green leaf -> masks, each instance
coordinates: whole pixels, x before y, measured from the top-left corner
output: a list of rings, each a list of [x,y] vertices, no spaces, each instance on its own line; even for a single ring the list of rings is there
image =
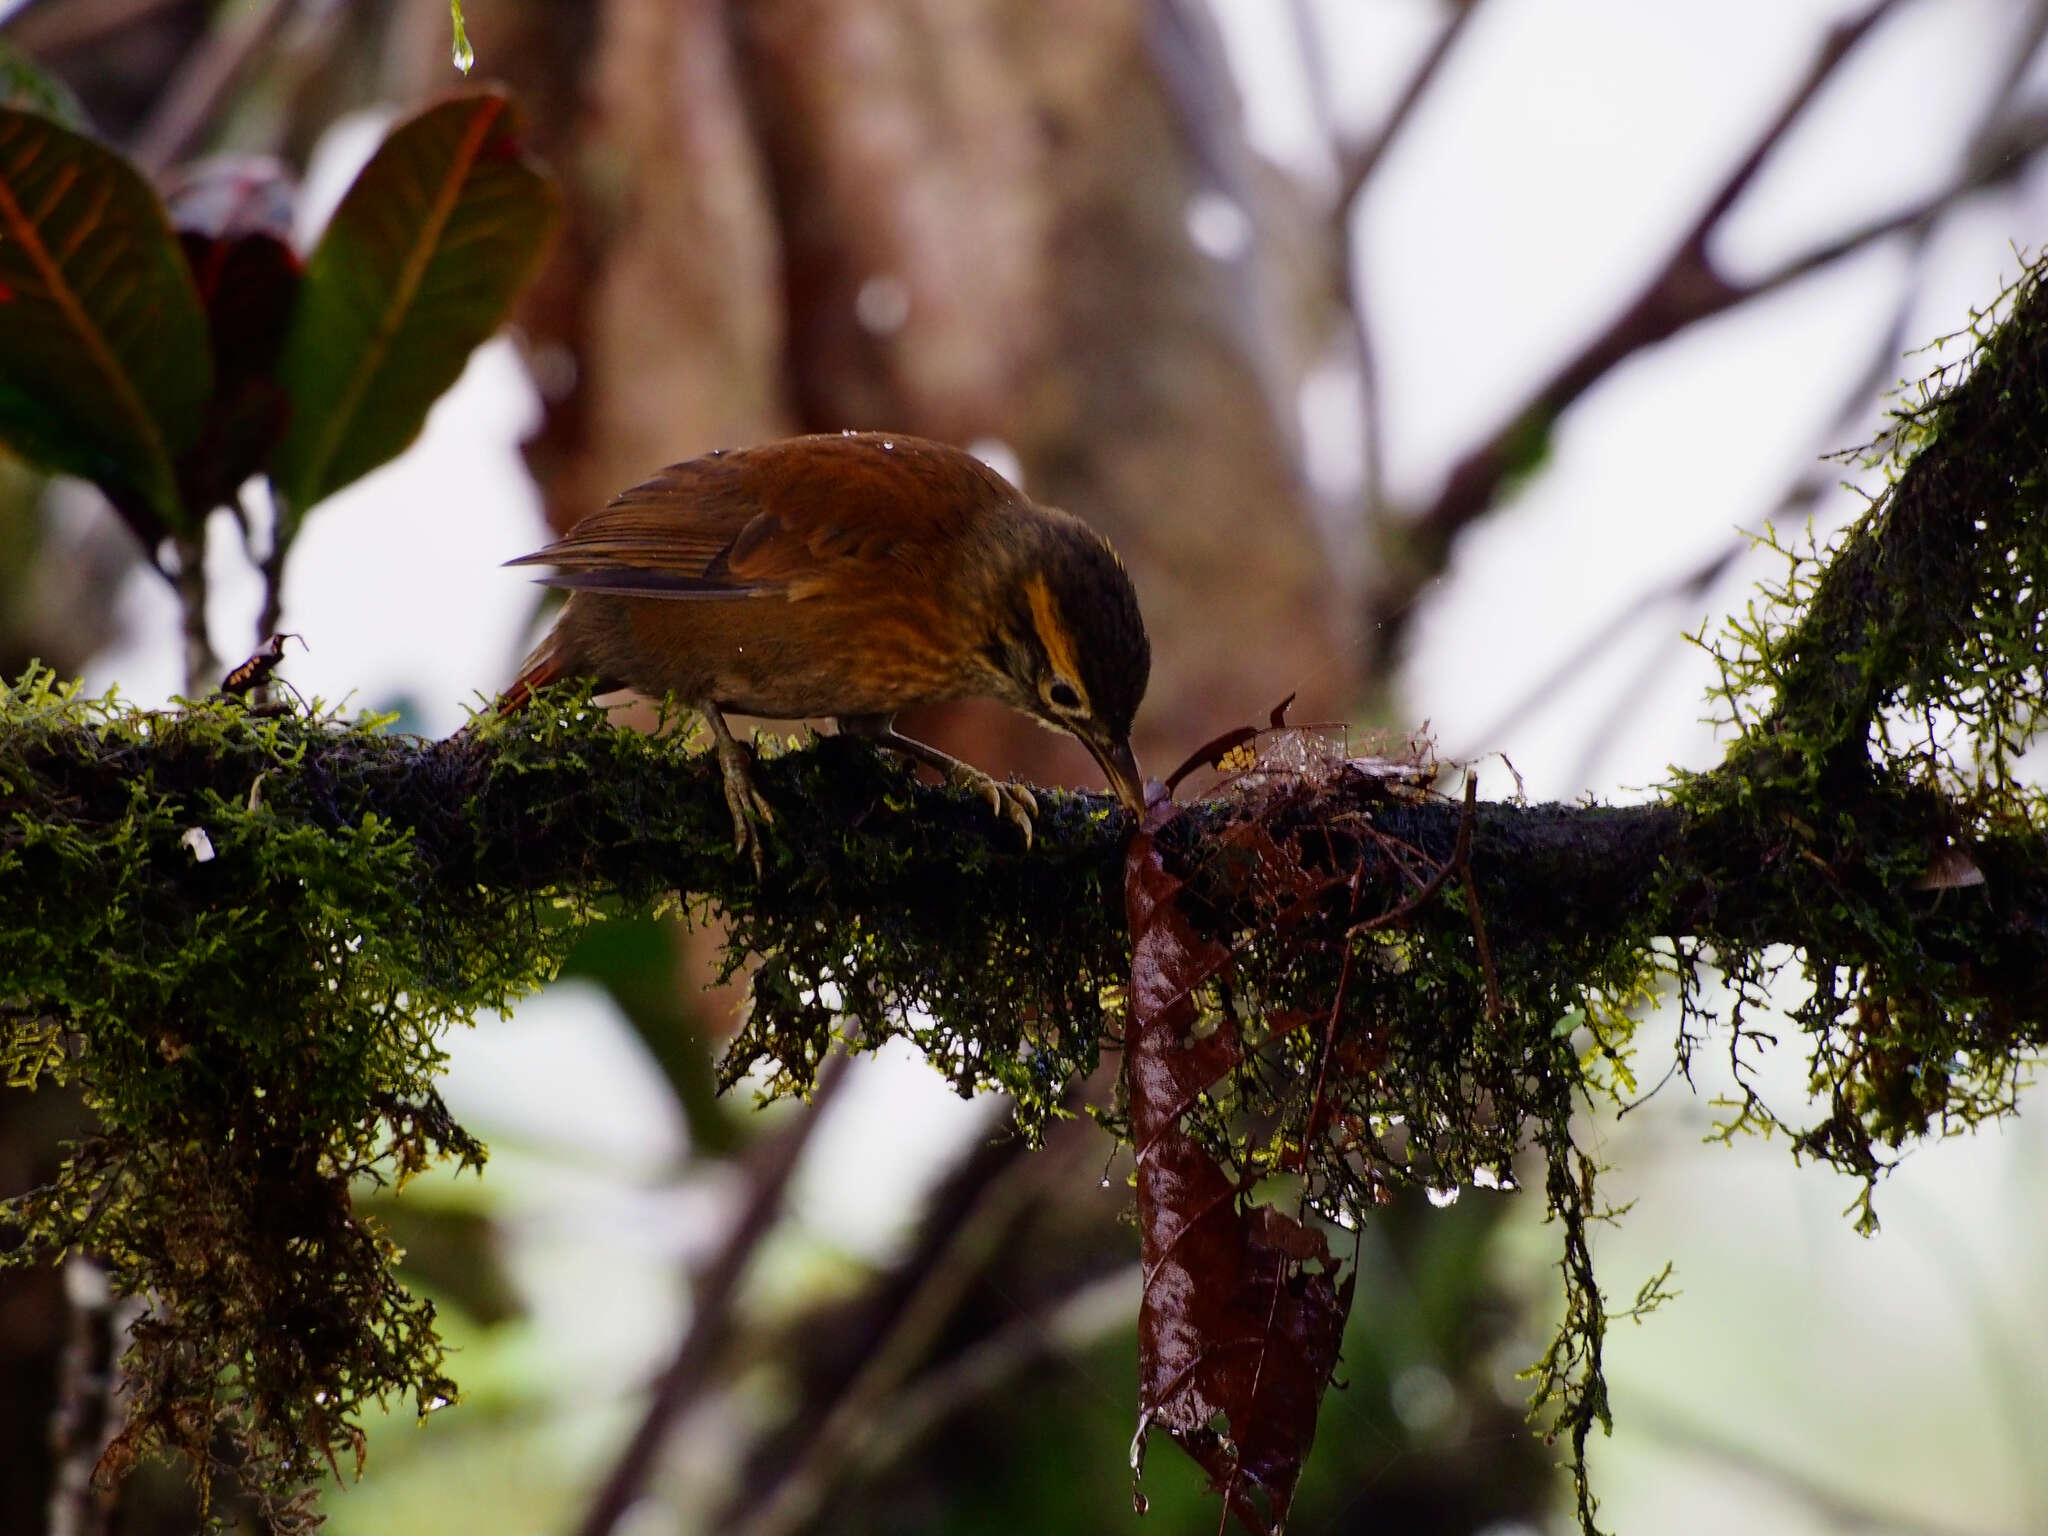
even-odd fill
[[[70,128],[85,132],[88,126],[84,111],[76,96],[62,80],[37,65],[4,38],[0,36],[0,104],[37,113]]]
[[[0,106],[0,439],[33,463],[96,481],[152,550],[166,532],[190,532],[192,516],[179,498],[173,460],[194,440],[213,382],[205,316],[164,208],[142,176],[110,150],[40,115]]]
[[[311,506],[399,453],[417,436],[431,403],[455,381],[473,348],[494,332],[537,263],[558,216],[552,181],[518,147],[516,109],[502,94],[479,92],[438,104],[395,128],[353,184],[306,266],[298,304],[278,372],[292,400],[292,424],[271,465],[287,536]]]

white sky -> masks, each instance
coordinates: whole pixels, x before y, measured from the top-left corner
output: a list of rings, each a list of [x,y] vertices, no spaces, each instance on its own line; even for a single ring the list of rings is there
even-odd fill
[[[1644,1398],[1797,1466],[1842,1492],[1967,1530],[2015,1531],[2048,1523],[2048,1339],[2037,1298],[2048,1252],[2039,1124],[1920,1154],[1892,1185],[1885,1235],[1867,1243],[1848,1233],[1839,1184],[1793,1166],[1782,1144],[1699,1153],[1702,1109],[1674,1094],[1668,1110],[1610,1133],[1617,1179],[1644,1202],[1602,1249],[1617,1294],[1672,1256],[1684,1298],[1611,1346],[1621,1428],[1600,1454],[1607,1524],[1622,1531],[1803,1533],[1827,1528],[1800,1498],[1696,1453],[1674,1452],[1629,1406]],[[1614,313],[1799,72],[1828,22],[1857,8],[1808,0],[1731,0],[1684,6],[1628,0],[1490,0],[1357,216],[1386,391],[1390,485],[1415,501],[1574,344]],[[1548,473],[1459,544],[1451,575],[1421,611],[1404,683],[1411,709],[1453,749],[1507,751],[1538,797],[1654,785],[1670,763],[1711,763],[1700,657],[1679,646],[1650,685],[1632,681],[1642,661],[1681,629],[1742,603],[1765,564],[1749,559],[1699,609],[1653,619],[1509,740],[1479,735],[1609,614],[1754,522],[1831,437],[1828,424],[1906,277],[1898,252],[1882,248],[1637,359],[1604,383],[1562,423]],[[411,453],[314,512],[292,567],[285,624],[307,637],[284,671],[302,690],[371,707],[410,699],[412,728],[440,734],[511,675],[532,603],[524,576],[497,567],[545,537],[514,446],[537,409],[511,349],[501,341],[482,351]],[[1922,194],[1940,178],[2021,14],[2016,0],[1920,0],[1874,38],[1751,193],[1721,254],[1750,271]],[[556,997],[512,1029],[483,1028],[461,1043],[453,1093],[483,1121],[520,1126],[542,1100],[547,1136],[621,1158],[626,1181],[656,1180],[680,1151],[680,1132],[636,1082],[647,1069],[618,1021]],[[806,1178],[799,1208],[816,1246],[875,1256],[905,1212],[875,1197],[985,1121],[931,1078],[897,1065],[869,1072]],[[1976,202],[1942,232],[1909,333],[1917,345],[1964,325],[2048,230],[2048,199],[2036,184]],[[1312,177],[1328,173],[1279,0],[1214,0],[1246,85],[1253,138],[1274,160]],[[1415,0],[1316,0],[1338,115],[1366,124],[1427,38],[1435,8]],[[139,575],[125,601],[134,637],[90,676],[152,704],[176,687],[175,616],[163,584]],[[215,642],[230,661],[245,653],[256,587],[219,540]],[[659,1305],[675,1246],[642,1236],[596,1261],[645,1305]],[[374,123],[334,135],[313,183],[330,199],[375,135]],[[1619,703],[1624,723],[1587,780],[1578,773],[1587,733]],[[1349,422],[1340,379],[1310,425]],[[523,1260],[532,1279],[552,1264],[542,1243]]]

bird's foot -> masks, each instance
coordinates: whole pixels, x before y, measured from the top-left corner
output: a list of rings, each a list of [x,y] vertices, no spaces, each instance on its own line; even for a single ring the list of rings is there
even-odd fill
[[[945,771],[948,782],[954,786],[974,792],[986,800],[992,813],[1012,823],[1021,832],[1027,849],[1033,845],[1037,804],[1029,789],[1020,784],[998,780],[968,764],[955,760]]]
[[[734,852],[750,854],[757,880],[764,875],[764,850],[760,827],[776,822],[775,812],[753,781],[750,754],[727,731],[714,734],[715,750],[722,774],[724,795],[734,826]]]
[[[841,731],[865,737],[880,746],[938,770],[949,785],[974,792],[986,800],[992,813],[1010,822],[1022,833],[1027,849],[1033,845],[1037,802],[1028,788],[1019,784],[999,780],[948,754],[894,730],[889,715],[840,716]]]

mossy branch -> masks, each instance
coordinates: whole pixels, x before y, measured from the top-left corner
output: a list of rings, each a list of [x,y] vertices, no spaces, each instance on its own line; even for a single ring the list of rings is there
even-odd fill
[[[1107,795],[1046,789],[1032,849],[972,795],[925,785],[859,740],[827,737],[762,762],[758,778],[778,810],[765,879],[735,854],[715,763],[677,740],[612,729],[585,700],[546,701],[513,720],[437,742],[297,715],[262,718],[227,700],[168,715],[128,714],[44,691],[34,680],[16,687],[0,720],[0,801],[14,828],[0,837],[0,911],[37,914],[46,931],[67,921],[105,931],[97,898],[129,880],[145,880],[152,930],[169,933],[245,907],[259,874],[234,855],[260,827],[350,837],[367,827],[408,851],[408,884],[422,911],[493,898],[594,907],[611,897],[642,905],[670,893],[711,902],[741,924],[840,915],[894,928],[918,970],[939,966],[964,943],[985,951],[1000,926],[1034,925],[1034,944],[1063,950],[1053,967],[1103,986],[1121,981],[1128,961],[1119,879],[1132,819]],[[1473,829],[1471,862],[1489,919],[1505,933],[1548,927],[1596,942],[1645,934],[1844,951],[1845,936],[1821,909],[1850,890],[1897,912],[1900,930],[1939,950],[1971,953],[2000,990],[2022,995],[2048,978],[2048,856],[2028,834],[1995,835],[1971,845],[1990,890],[1943,896],[1913,885],[1958,826],[1957,806],[1928,789],[1878,778],[1825,816],[1857,827],[1857,858],[1825,868],[1786,857],[1786,835],[1758,835],[1751,817],[1666,803],[1627,807],[1481,803]],[[1386,835],[1441,861],[1453,852],[1462,813],[1454,800],[1389,801],[1362,777],[1300,795],[1287,814],[1304,826],[1369,815]],[[80,891],[77,911],[59,907],[57,867],[72,849],[104,841],[141,865]],[[1237,813],[1217,802],[1183,815],[1165,841],[1184,852],[1206,845]],[[201,864],[179,841],[192,828],[207,833],[219,855]],[[1249,910],[1218,910],[1219,924],[1243,926]]]
[[[1130,953],[1122,868],[1132,820],[1107,797],[1046,791],[1032,848],[971,797],[922,785],[854,739],[770,754],[758,777],[778,812],[764,878],[736,854],[715,767],[675,737],[615,730],[586,698],[553,697],[440,743],[218,699],[159,715],[83,698],[35,675],[0,701],[0,1060],[11,1083],[74,1082],[104,1127],[53,1182],[0,1211],[35,1251],[87,1247],[151,1307],[127,1360],[134,1414],[107,1467],[166,1443],[208,1466],[224,1423],[283,1527],[303,1518],[315,1459],[356,1455],[362,1404],[408,1391],[428,1410],[452,1395],[428,1308],[392,1279],[390,1244],[350,1204],[356,1185],[483,1157],[434,1094],[441,1030],[503,1006],[550,978],[581,926],[617,906],[719,909],[755,1002],[725,1069],[803,1091],[849,1012],[869,1041],[906,1034],[961,1088],[1009,1091],[1025,1126],[1041,1126],[1119,1034]],[[1706,1038],[1697,962],[1719,966],[1737,999],[1727,1044],[1740,1062],[1759,1040],[1742,1018],[1791,955],[1812,986],[1796,1010],[1824,1118],[1796,1132],[1798,1149],[1875,1181],[1902,1144],[2012,1110],[2025,1059],[2048,1035],[2048,813],[2011,764],[2039,721],[2047,593],[2048,304],[2030,276],[1969,367],[1903,419],[1907,462],[1894,489],[1832,557],[1798,555],[1776,605],[1739,623],[1722,655],[1734,740],[1723,764],[1642,807],[1459,805],[1326,759],[1315,773],[1266,770],[1158,830],[1158,857],[1191,922],[1230,953],[1229,971],[1202,983],[1197,1019],[1229,1018],[1243,1057],[1186,1118],[1186,1132],[1247,1177],[1296,1172],[1324,1212],[1357,1219],[1401,1177],[1455,1184],[1544,1145],[1572,1307],[1537,1384],[1577,1451],[1606,1410],[1598,1372],[1603,1310],[1586,1261],[1594,1166],[1571,1144],[1572,1105],[1629,1089],[1629,1029],[1655,987],[1674,980],[1689,1015],[1682,1048]],[[1755,1099],[1736,1106],[1730,1129],[1776,1123]]]
[[[391,1281],[389,1247],[349,1206],[353,1181],[412,1173],[436,1156],[481,1160],[432,1092],[439,1028],[499,1007],[550,976],[582,922],[615,902],[639,907],[678,891],[727,915],[735,960],[754,960],[756,1004],[727,1072],[764,1064],[780,1088],[806,1088],[846,1008],[876,1037],[908,1032],[962,1088],[1005,1087],[1028,1122],[1045,1117],[1119,1027],[1103,1002],[1127,975],[1119,868],[1130,819],[1108,797],[1048,792],[1032,850],[972,797],[921,786],[860,741],[828,739],[763,763],[761,783],[780,811],[766,880],[735,854],[715,768],[674,741],[617,730],[583,700],[542,700],[525,717],[434,743],[306,716],[261,717],[221,700],[172,715],[135,715],[54,691],[43,678],[13,691],[0,732],[0,943],[11,1080],[72,1079],[98,1109],[107,1133],[11,1215],[47,1246],[90,1246],[157,1303],[132,1359],[137,1413],[121,1458],[167,1441],[204,1463],[218,1414],[261,1404],[245,1475],[290,1486],[308,1444],[354,1451],[353,1406],[404,1389],[430,1408],[452,1396],[426,1308]],[[1940,896],[1907,883],[1953,813],[1924,789],[1876,786],[1844,813],[1861,840],[1858,861],[1825,863],[1761,836],[1744,815],[1677,808],[1482,805],[1470,829],[1470,900],[1482,908],[1511,1023],[1491,1026],[1463,919],[1448,908],[1418,919],[1373,1000],[1384,1072],[1342,1084],[1336,1096],[1410,1123],[1433,1178],[1506,1163],[1527,1113],[1548,1124],[1588,1086],[1578,1050],[1554,1030],[1639,984],[1657,935],[1802,947],[1840,967],[1872,967],[1903,944],[1971,958],[1979,984],[2002,989],[2002,1027],[1968,1043],[1998,1061],[2040,1038],[2048,959],[2048,864],[2019,837],[1978,847],[1989,888]],[[1369,821],[1377,836],[1355,845],[1363,885],[1402,887],[1387,849],[1441,864],[1454,856],[1463,810],[1450,802],[1389,800],[1368,778],[1342,777],[1261,810],[1263,833],[1300,840]],[[1163,836],[1218,931],[1258,927],[1263,896],[1211,859],[1247,807],[1199,806]],[[1247,956],[1239,1008],[1281,1010],[1329,988],[1299,957],[1343,951],[1350,912],[1332,904],[1300,917],[1283,944]],[[1889,915],[1878,950],[1836,917],[1844,891]],[[1490,1098],[1481,1132],[1469,1076],[1478,1070]],[[200,1361],[235,1362],[225,1394]]]
[[[1882,710],[1958,704],[1979,721],[2002,709],[2016,725],[2030,726],[2039,708],[2048,637],[2038,622],[2048,561],[2048,292],[2038,266],[2015,285],[1969,335],[1970,354],[1932,375],[1877,446],[1897,465],[1894,484],[1833,554],[1772,650],[1772,733],[1808,741],[1817,755],[1863,759]]]

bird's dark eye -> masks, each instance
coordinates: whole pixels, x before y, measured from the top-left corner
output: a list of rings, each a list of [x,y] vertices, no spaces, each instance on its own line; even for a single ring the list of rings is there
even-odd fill
[[[1081,701],[1077,690],[1070,684],[1062,680],[1053,683],[1048,690],[1047,698],[1057,708],[1071,710],[1079,708]]]

